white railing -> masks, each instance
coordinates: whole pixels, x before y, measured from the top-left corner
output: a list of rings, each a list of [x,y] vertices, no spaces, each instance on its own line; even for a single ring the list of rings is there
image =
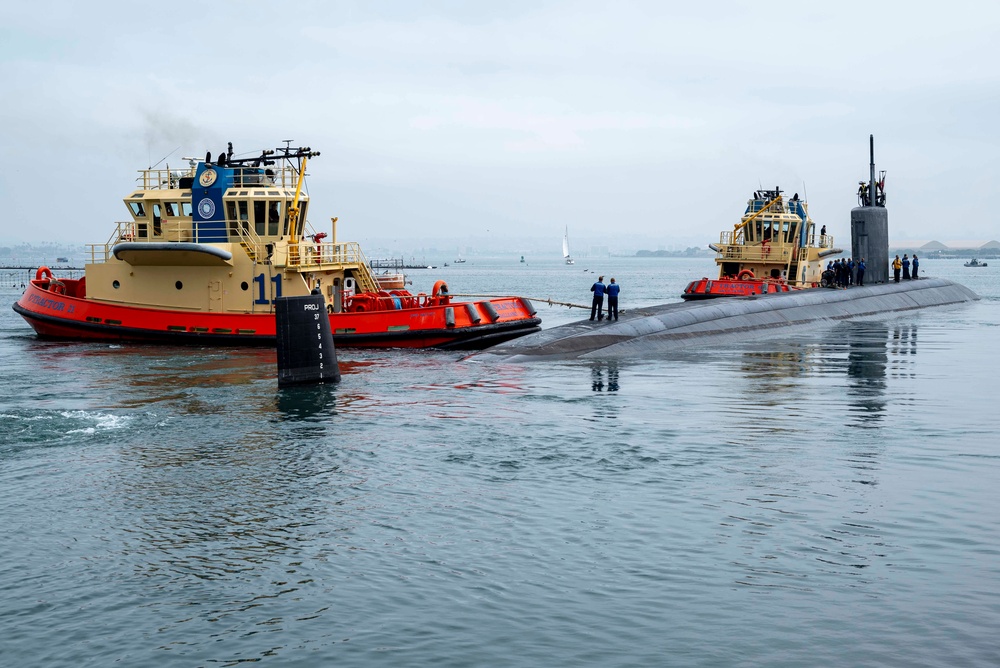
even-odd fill
[[[233,187],[238,188],[260,186],[273,186],[285,188],[295,188],[298,180],[298,171],[290,165],[261,167],[237,166],[228,167],[233,170]],[[139,188],[143,190],[166,189],[179,189],[182,177],[194,178],[196,167],[186,169],[150,169],[138,170],[139,176],[137,180]]]

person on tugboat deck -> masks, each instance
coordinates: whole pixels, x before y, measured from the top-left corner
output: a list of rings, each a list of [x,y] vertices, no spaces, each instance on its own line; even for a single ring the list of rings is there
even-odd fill
[[[592,307],[590,321],[594,321],[596,314],[598,322],[603,320],[603,303],[606,287],[603,282],[603,276],[599,276],[598,281],[592,285],[591,290],[594,293],[592,301]]]

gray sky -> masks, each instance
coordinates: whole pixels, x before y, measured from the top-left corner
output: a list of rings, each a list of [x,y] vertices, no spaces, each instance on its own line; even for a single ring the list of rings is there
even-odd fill
[[[126,213],[122,200],[139,170],[180,147],[166,162],[180,168],[182,156],[216,154],[232,140],[236,153],[253,153],[289,138],[323,152],[310,166],[311,222],[320,230],[337,214],[340,240],[426,242],[551,237],[557,254],[564,225],[583,243],[704,246],[737,221],[751,192],[762,185],[808,195],[812,218],[846,240],[858,181],[868,177],[868,133],[875,134],[877,167],[886,169],[891,240],[1000,238],[996,215],[1000,146],[1000,5],[986,2],[615,2],[257,2],[34,2],[5,2],[0,10],[0,65],[3,217],[0,240],[103,242]]]

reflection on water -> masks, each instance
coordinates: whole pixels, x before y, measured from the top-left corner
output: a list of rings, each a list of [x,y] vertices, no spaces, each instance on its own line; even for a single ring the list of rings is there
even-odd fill
[[[876,426],[883,417],[887,402],[887,372],[894,377],[909,378],[915,376],[912,370],[917,347],[917,325],[913,323],[853,322],[839,325],[824,333],[821,341],[796,339],[765,343],[762,349],[744,351],[740,357],[739,371],[748,384],[747,391],[757,406],[794,405],[803,392],[808,392],[808,379],[818,377],[830,382],[835,382],[831,376],[845,373],[848,381],[843,391],[851,414],[861,427]]]
[[[914,361],[910,356],[915,355],[917,347],[917,324],[908,323],[904,325],[896,325],[892,331],[891,346],[893,357],[893,376],[898,377],[915,377],[912,368]]]
[[[862,427],[875,427],[883,418],[886,405],[886,370],[888,362],[887,342],[889,334],[888,327],[882,323],[865,323],[847,329],[846,336],[848,351],[847,373],[850,380],[847,392],[851,402],[851,413]]]
[[[591,389],[595,392],[602,392],[606,390],[609,392],[616,392],[620,389],[619,382],[619,367],[617,361],[608,361],[606,362],[597,362],[591,365]]]
[[[300,386],[281,388],[277,391],[277,408],[283,420],[320,420],[336,415],[335,405],[336,395],[335,386],[327,384]]]

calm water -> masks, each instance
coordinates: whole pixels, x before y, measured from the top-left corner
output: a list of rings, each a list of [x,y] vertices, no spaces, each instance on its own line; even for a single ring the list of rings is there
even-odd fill
[[[985,298],[971,306],[793,333],[744,345],[694,347],[677,356],[624,363],[484,364],[442,352],[340,352],[344,382],[335,387],[277,391],[273,351],[41,343],[9,308],[21,289],[0,291],[0,358],[5,386],[0,401],[0,655],[4,666],[225,666],[247,661],[276,666],[494,666],[825,665],[990,666],[1000,664],[1000,450],[997,445],[995,388],[1000,365],[1000,266],[974,270],[944,260],[925,262],[924,273],[960,280]],[[471,259],[465,265],[413,273],[414,289],[427,290],[439,275],[457,292],[506,292],[588,304],[593,267],[623,283],[622,307],[674,301],[688,279],[712,273],[711,261],[614,259],[575,265]],[[584,312],[540,305],[546,327],[582,317]]]

